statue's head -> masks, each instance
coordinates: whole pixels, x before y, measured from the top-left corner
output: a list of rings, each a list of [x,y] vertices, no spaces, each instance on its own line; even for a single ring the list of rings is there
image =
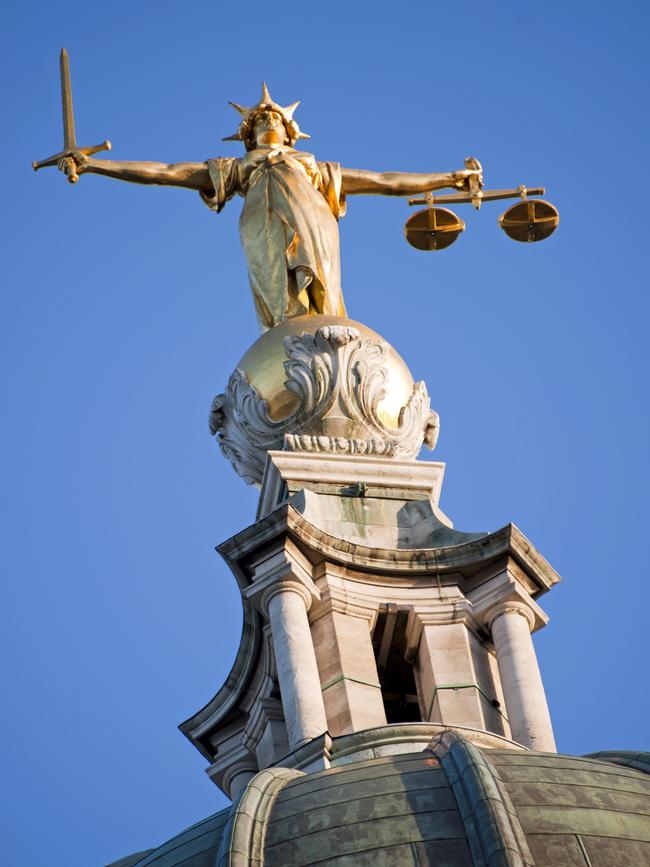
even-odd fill
[[[241,106],[233,102],[229,103],[243,116],[240,125],[236,133],[225,138],[224,141],[235,140],[241,140],[248,151],[260,146],[287,144],[292,147],[298,139],[306,139],[311,136],[301,132],[297,123],[293,118],[293,113],[300,103],[296,102],[285,108],[274,102],[265,83],[263,83],[261,99],[257,105],[249,108]]]

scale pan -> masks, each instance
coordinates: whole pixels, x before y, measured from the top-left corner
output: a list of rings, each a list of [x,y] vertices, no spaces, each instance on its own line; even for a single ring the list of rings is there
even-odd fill
[[[449,209],[434,207],[429,207],[416,213],[407,220],[404,229],[406,240],[416,249],[428,251],[444,249],[453,243],[465,228],[465,222]]]
[[[554,232],[559,223],[559,214],[556,208],[550,203],[540,199],[535,201],[531,199],[517,203],[508,209],[499,219],[499,225],[511,239],[522,242],[534,242],[546,239]]]

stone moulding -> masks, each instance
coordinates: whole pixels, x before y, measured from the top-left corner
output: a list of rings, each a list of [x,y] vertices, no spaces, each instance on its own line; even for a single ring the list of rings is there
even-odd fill
[[[242,598],[243,616],[242,635],[234,664],[224,684],[205,706],[179,725],[179,729],[209,762],[214,762],[215,758],[214,748],[210,745],[210,737],[218,724],[230,714],[236,712],[250,688],[263,651],[263,629],[261,617],[247,599]]]
[[[394,440],[368,439],[350,439],[342,437],[332,437],[304,434],[300,435],[290,434],[285,434],[284,441],[284,450],[291,451],[322,452],[334,454],[375,455],[387,457],[396,455],[398,443]]]
[[[293,538],[299,538],[328,560],[360,571],[367,570],[373,582],[382,581],[382,574],[386,572],[386,580],[390,585],[403,574],[409,580],[418,575],[451,573],[495,561],[500,557],[510,556],[535,582],[536,586],[531,595],[536,598],[561,580],[558,574],[513,523],[481,538],[450,547],[411,549],[379,549],[339,539],[311,523],[290,504],[285,503],[257,522],[219,545],[217,550],[233,570],[241,589],[245,589],[250,579],[237,568],[238,559],[244,557],[246,552],[268,542],[280,533],[286,532]]]
[[[438,416],[431,409],[425,382],[414,383],[411,397],[400,410],[397,427],[390,427],[383,418],[382,403],[389,394],[386,360],[388,345],[381,339],[362,338],[359,330],[350,326],[323,326],[313,334],[288,336],[284,339],[286,388],[298,398],[297,408],[283,419],[271,419],[266,401],[249,382],[244,372],[237,368],[230,377],[225,393],[216,396],[212,403],[209,421],[211,433],[216,436],[222,452],[245,482],[261,484],[267,451],[281,449],[408,458],[415,458],[424,442],[431,450],[435,447],[438,431]]]
[[[269,768],[260,772],[250,781],[239,800],[233,807],[231,815],[226,826],[217,858],[216,867],[262,867],[264,860],[264,844],[267,826],[274,801],[281,790],[288,783],[304,775],[301,771],[284,768]]]
[[[483,753],[464,736],[455,731],[449,730],[436,737],[428,749],[438,758],[452,788],[464,823],[474,866],[479,867],[534,867],[535,864],[515,809],[495,767]]]

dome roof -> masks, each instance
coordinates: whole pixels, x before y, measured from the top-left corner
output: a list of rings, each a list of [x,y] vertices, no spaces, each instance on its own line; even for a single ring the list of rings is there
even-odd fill
[[[170,867],[215,867],[217,854],[225,826],[231,813],[231,808],[227,808],[193,825],[172,838],[157,848],[138,853],[111,863],[108,867]]]
[[[227,865],[277,867],[318,865],[322,867],[389,867],[439,865],[466,867],[506,865],[534,867],[584,867],[588,864],[612,867],[650,863],[650,754],[638,753],[604,753],[583,757],[507,749],[480,749],[463,736],[449,729],[422,752],[374,758],[309,774],[287,769],[268,769],[255,776],[236,805],[194,826],[138,860],[117,862],[134,867],[223,867]]]

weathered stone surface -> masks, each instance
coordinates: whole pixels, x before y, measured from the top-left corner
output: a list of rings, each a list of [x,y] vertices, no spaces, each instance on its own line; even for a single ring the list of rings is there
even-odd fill
[[[386,724],[386,719],[375,659],[371,641],[369,618],[335,610],[328,606],[316,620],[312,620],[311,629],[318,667],[329,732],[335,736]]]
[[[559,581],[559,577],[512,524],[493,534],[458,532],[438,508],[443,466],[412,461],[369,458],[355,460],[335,455],[309,456],[275,451],[269,454],[257,522],[219,547],[237,579],[244,600],[247,628],[242,652],[224,690],[182,728],[210,760],[209,776],[231,796],[254,772],[279,761],[300,769],[329,766],[334,759],[325,740],[380,726],[390,721],[424,720],[506,738],[512,736],[508,718],[526,722],[517,729],[525,743],[551,748],[549,739],[539,739],[534,716],[522,717],[516,676],[506,691],[490,628],[500,605],[523,606],[534,630],[544,626],[547,618],[535,599]],[[395,737],[380,748],[391,753],[417,748],[417,741]],[[269,720],[262,711],[280,698],[282,713]]]
[[[481,645],[463,623],[438,624],[423,625],[418,651],[420,682],[425,708],[425,720],[433,722],[488,730],[501,735],[506,734],[506,721],[494,705],[497,690],[492,678],[487,658],[489,651]]]

